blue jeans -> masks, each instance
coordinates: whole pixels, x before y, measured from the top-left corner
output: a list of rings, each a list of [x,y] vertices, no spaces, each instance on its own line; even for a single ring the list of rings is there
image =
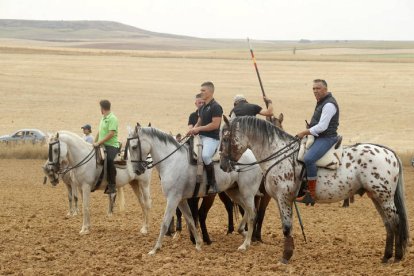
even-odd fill
[[[212,163],[212,158],[214,155],[220,143],[220,141],[209,137],[200,135],[203,147],[202,152],[202,158],[205,165],[208,165]]]
[[[338,138],[336,137],[315,137],[315,141],[314,142],[310,148],[306,153],[304,157],[304,161],[307,173],[307,179],[310,180],[316,180],[317,178],[317,169],[316,162],[336,143]]]

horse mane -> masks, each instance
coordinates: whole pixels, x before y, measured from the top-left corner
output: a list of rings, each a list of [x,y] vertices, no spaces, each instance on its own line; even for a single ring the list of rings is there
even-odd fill
[[[93,145],[91,145],[83,139],[77,134],[70,131],[64,130],[60,131],[58,131],[59,135],[62,134],[64,134],[74,138],[75,139],[80,140],[78,141],[79,143],[83,142],[83,143],[91,146]],[[56,135],[56,133],[54,136],[55,139]]]
[[[174,137],[158,129],[150,127],[143,127],[141,129],[144,134],[154,137],[163,142],[166,144],[170,143],[176,146],[177,148],[181,146],[176,140]]]
[[[276,136],[283,140],[288,141],[294,139],[294,137],[283,130],[275,126],[271,123],[267,121],[251,116],[243,116],[234,118],[231,124],[233,129],[236,126],[238,126],[242,132],[251,137],[257,141],[263,144],[268,144],[275,139]]]

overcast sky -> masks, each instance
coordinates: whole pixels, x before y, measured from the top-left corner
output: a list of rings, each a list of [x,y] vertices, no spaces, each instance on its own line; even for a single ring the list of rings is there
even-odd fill
[[[0,18],[5,19],[71,20],[107,20],[116,21],[152,31],[211,38],[246,38],[279,40],[316,39],[337,39],[386,40],[414,40],[414,0],[276,0],[121,0],[0,0]]]

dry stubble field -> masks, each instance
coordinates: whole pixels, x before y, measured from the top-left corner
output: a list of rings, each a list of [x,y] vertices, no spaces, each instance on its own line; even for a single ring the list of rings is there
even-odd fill
[[[380,261],[385,241],[385,230],[368,197],[358,198],[349,209],[340,209],[340,203],[301,209],[309,242],[305,245],[295,220],[296,251],[290,265],[282,265],[278,263],[282,248],[282,234],[277,210],[274,203],[270,205],[264,228],[264,244],[255,244],[246,252],[236,252],[243,239],[235,234],[226,236],[225,211],[219,202],[215,203],[207,221],[214,243],[197,253],[185,234],[175,240],[166,237],[163,249],[154,257],[147,256],[157,237],[165,202],[156,173],[153,177],[152,187],[153,205],[150,233],[146,236],[139,234],[141,211],[129,188],[127,188],[127,211],[109,219],[105,216],[107,199],[100,191],[92,195],[92,233],[85,237],[78,236],[82,217],[66,218],[66,198],[64,186],[60,185],[56,188],[42,185],[41,160],[0,160],[2,177],[0,181],[2,207],[0,213],[0,274],[116,274],[121,272],[127,274],[238,274],[257,273],[353,275],[358,274],[414,274],[414,254],[410,252],[402,263],[382,265]],[[123,55],[77,55],[14,53],[0,53],[0,106],[2,121],[0,133],[8,133],[23,127],[35,127],[50,132],[64,129],[79,133],[81,124],[90,123],[96,128],[100,115],[97,103],[101,98],[110,98],[121,125],[121,139],[126,138],[126,125],[151,122],[158,128],[175,133],[185,131],[187,115],[193,110],[192,99],[202,81],[213,80],[217,88],[216,97],[228,114],[232,106],[231,98],[241,92],[253,102],[260,102],[260,94],[255,74],[249,60],[239,60],[192,58],[151,58]],[[311,79],[325,77],[341,105],[341,131],[346,144],[365,141],[385,144],[401,152],[412,152],[414,143],[413,132],[414,113],[413,108],[414,67],[412,63],[317,61],[291,61],[261,60],[258,52],[259,64],[267,93],[274,100],[276,113],[283,112],[285,116],[284,128],[291,134],[301,130],[305,118],[311,117],[314,101],[311,89]],[[405,167],[406,195],[410,222],[413,226],[414,201],[413,197],[414,173],[412,167]]]

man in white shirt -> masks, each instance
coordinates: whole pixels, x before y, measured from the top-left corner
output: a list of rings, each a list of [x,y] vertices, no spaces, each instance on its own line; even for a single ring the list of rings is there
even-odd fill
[[[91,134],[92,133],[91,128],[92,127],[88,124],[87,124],[80,128],[83,130],[84,135],[83,139],[87,142],[91,144],[95,143],[94,142],[94,139]]]
[[[311,135],[315,136],[315,141],[304,157],[304,163],[306,168],[308,184],[308,190],[304,196],[296,199],[297,202],[310,203],[314,203],[316,187],[317,173],[317,169],[316,162],[337,142],[338,138],[337,130],[339,125],[339,108],[335,99],[328,90],[327,81],[320,79],[316,79],[313,83],[313,92],[317,101],[314,113],[310,123],[309,128],[297,134],[300,139],[307,135]]]

